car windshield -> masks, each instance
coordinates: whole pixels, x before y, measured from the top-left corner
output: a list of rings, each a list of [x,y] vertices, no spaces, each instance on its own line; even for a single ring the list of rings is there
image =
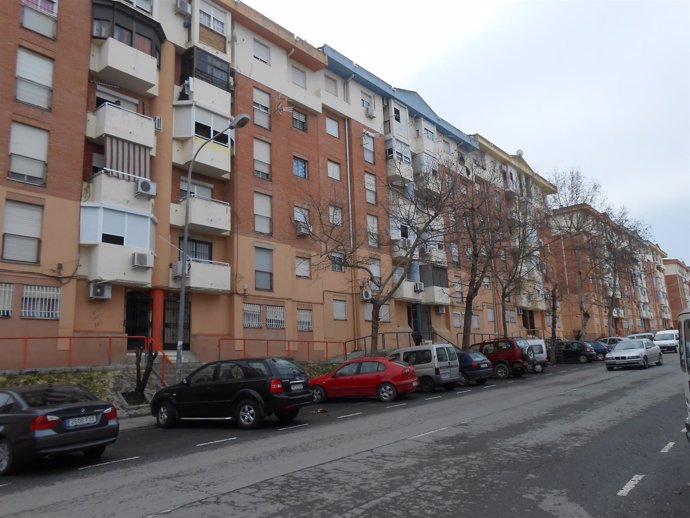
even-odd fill
[[[485,361],[488,359],[483,354],[475,351],[470,351],[469,354],[473,360],[478,361]]]
[[[664,340],[675,340],[675,335],[671,333],[661,333],[656,335],[655,340],[659,341]]]
[[[622,340],[616,344],[615,349],[616,351],[634,349],[644,349],[644,344],[642,340]]]
[[[77,386],[47,386],[45,387],[40,387],[24,390],[19,393],[29,407],[41,407],[98,400],[96,397]]]
[[[296,363],[290,360],[282,358],[273,358],[269,360],[274,366],[280,376],[293,377],[306,377],[305,371]]]

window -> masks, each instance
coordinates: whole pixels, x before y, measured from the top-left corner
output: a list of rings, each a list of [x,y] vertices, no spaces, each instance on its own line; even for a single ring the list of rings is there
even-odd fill
[[[21,17],[22,26],[28,29],[53,39],[56,37],[57,7],[57,0],[23,0],[23,11]]]
[[[379,259],[375,258],[368,258],[368,266],[372,276],[373,276],[373,281],[376,286],[380,288],[381,278],[381,263]]]
[[[274,329],[285,329],[285,306],[272,306],[266,305],[266,327]]]
[[[369,163],[374,163],[374,140],[373,136],[367,133],[364,133],[362,139],[363,148],[364,160]]]
[[[313,331],[313,324],[312,309],[305,309],[297,308],[297,331]]]
[[[298,157],[293,157],[293,175],[297,177],[307,179],[308,177],[308,163],[305,159]]]
[[[309,209],[301,207],[294,207],[293,217],[294,223],[304,223],[311,232],[310,218],[309,215]]]
[[[391,313],[389,304],[384,304],[380,306],[379,313],[379,320],[382,322],[391,322]],[[364,315],[365,321],[372,321],[373,305],[370,303],[366,303],[364,306]]]
[[[310,278],[310,259],[307,257],[301,257],[297,256],[295,263],[295,273],[297,277],[306,278]]]
[[[40,251],[43,207],[14,201],[8,199],[5,204],[3,223],[3,238],[2,259],[12,261],[31,263],[38,263]]]
[[[51,59],[23,48],[19,48],[17,55],[16,86],[15,94],[18,101],[48,109],[51,109],[52,99],[53,67],[54,63]]]
[[[361,104],[365,109],[369,108],[373,108],[373,100],[372,96],[365,92],[361,92]]]
[[[326,92],[327,92],[335,96],[339,95],[338,94],[338,85],[337,81],[333,78],[329,76],[326,75],[324,79],[325,87]]]
[[[307,84],[306,75],[305,71],[293,65],[292,68],[292,83],[302,88],[306,88]]]
[[[46,320],[50,319],[54,320],[59,319],[60,311],[60,307],[61,287],[33,285],[25,285],[23,289],[21,305],[21,318]]]
[[[8,318],[12,316],[13,295],[14,291],[14,284],[6,283],[0,283],[0,318]]]
[[[200,261],[212,262],[212,244],[211,242],[188,238],[187,245],[187,257]],[[183,239],[180,239],[179,243],[181,249]],[[180,254],[180,260],[181,258],[181,252]]]
[[[10,140],[10,152],[9,179],[36,185],[44,185],[46,181],[46,173],[47,165],[49,132],[44,130],[12,121]]]
[[[134,48],[149,55],[152,55],[153,49],[153,41],[152,39],[138,33],[136,33],[134,37]]]
[[[188,193],[193,197],[196,197],[206,199],[212,199],[213,191],[212,186],[193,182],[189,188],[186,181],[187,180],[180,180],[180,199],[185,199]]]
[[[495,320],[495,312],[493,308],[487,308],[487,321],[490,322],[494,322]]]
[[[308,131],[307,130],[307,115],[303,113],[293,109],[292,114],[292,127],[304,132]]]
[[[254,231],[260,233],[270,235],[272,232],[272,201],[271,196],[255,192],[254,195]]]
[[[340,172],[340,164],[337,163],[329,160],[327,161],[328,177],[332,178],[336,180],[340,180],[341,179]]]
[[[253,120],[255,125],[268,129],[271,127],[270,108],[270,95],[267,93],[255,88],[253,91]]]
[[[153,216],[136,213],[127,212],[125,208],[118,209],[96,206],[82,206],[80,213],[80,240],[84,243],[96,244],[101,243],[107,243],[136,248],[153,249],[152,241],[155,237]]]
[[[129,46],[132,46],[132,31],[120,25],[115,24],[113,34],[113,38]]]
[[[255,247],[255,288],[258,290],[273,290],[273,285],[272,281],[273,275],[273,250],[259,247]]]
[[[343,224],[342,212],[342,208],[333,206],[329,206],[329,220],[330,224],[339,226]]]
[[[431,130],[427,128],[424,128],[424,136],[427,140],[432,141],[434,140],[434,132]]]
[[[463,314],[460,312],[453,312],[452,317],[453,322],[453,326],[457,328],[461,328],[463,325]]]
[[[263,63],[270,65],[270,47],[257,40],[254,40],[254,58]]]
[[[331,252],[330,256],[331,260],[331,270],[337,272],[344,272],[344,254],[336,252]]]
[[[455,294],[454,296],[456,305],[457,304],[461,304],[463,300],[462,297],[462,284],[461,277],[459,276],[455,276],[454,279],[454,285]]]
[[[334,299],[333,302],[333,320],[347,320],[347,315],[346,311],[347,305],[346,301]]]
[[[262,140],[254,139],[253,151],[254,153],[254,175],[263,179],[270,180],[271,176],[271,144]]]
[[[375,205],[377,201],[376,198],[376,176],[370,173],[364,173],[364,179],[366,198],[366,202]]]
[[[182,63],[182,76],[186,77],[190,76],[197,77],[225,91],[230,91],[230,64],[226,61],[220,58],[202,50],[197,47],[192,47],[185,54]]]
[[[259,304],[255,304],[243,303],[243,328],[262,328],[262,306]]]
[[[475,329],[479,329],[480,327],[479,319],[478,315],[474,314],[472,316],[472,328]]]
[[[229,137],[227,133],[219,133],[228,127],[229,120],[227,117],[204,109],[195,104],[195,135],[208,139],[212,139],[216,143],[227,146],[229,142]]]
[[[205,2],[202,2],[199,12],[199,18],[201,25],[202,25],[220,34],[225,34],[225,23],[226,15],[222,10],[217,9]]]
[[[483,285],[484,289],[489,289],[490,287],[490,280],[488,277],[484,277],[483,280]]]
[[[459,249],[457,244],[455,243],[450,243],[450,247],[451,257],[452,261],[456,266],[459,265]]]
[[[338,121],[329,117],[326,117],[326,132],[330,135],[335,136],[333,137],[339,138],[339,125]]]
[[[401,122],[401,113],[399,108],[394,108],[394,120],[397,122]]]
[[[152,11],[152,0],[124,0],[131,4],[149,13],[153,12]],[[45,2],[45,0],[41,0],[41,2]]]
[[[367,226],[368,240],[368,244],[373,247],[378,247],[378,217],[371,215],[367,215]]]
[[[110,37],[111,29],[111,20],[97,19],[94,18],[92,25],[92,36],[96,38],[102,38],[104,39]]]
[[[389,160],[394,159],[405,164],[411,164],[411,153],[410,146],[396,139],[391,139],[386,141],[385,145],[386,149],[386,159]]]

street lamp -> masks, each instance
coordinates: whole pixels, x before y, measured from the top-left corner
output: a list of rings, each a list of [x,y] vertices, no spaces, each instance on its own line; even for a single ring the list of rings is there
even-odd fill
[[[188,270],[187,265],[188,259],[187,254],[189,234],[190,204],[190,190],[191,186],[193,165],[199,153],[207,143],[214,141],[216,137],[232,129],[244,127],[250,120],[250,116],[243,113],[231,118],[227,127],[202,143],[194,154],[189,164],[187,174],[187,193],[185,199],[185,214],[183,236],[181,251],[181,264],[182,268],[180,289],[176,352],[176,377],[177,383],[181,381],[182,354],[185,317],[185,306],[187,278]]]

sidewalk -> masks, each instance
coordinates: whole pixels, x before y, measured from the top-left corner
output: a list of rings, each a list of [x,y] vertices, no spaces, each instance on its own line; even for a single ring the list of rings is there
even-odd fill
[[[128,417],[121,417],[119,422],[120,426],[120,432],[125,431],[141,429],[152,428],[156,427],[156,421],[154,417],[150,415],[142,415],[144,416]]]

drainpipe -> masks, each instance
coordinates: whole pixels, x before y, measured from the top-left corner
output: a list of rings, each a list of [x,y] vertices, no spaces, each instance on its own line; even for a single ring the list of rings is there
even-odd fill
[[[350,119],[345,117],[345,131],[346,161],[345,165],[346,169],[346,186],[347,192],[348,214],[349,246],[351,252],[354,247],[353,222],[352,209],[353,204],[352,199],[352,190],[350,150]],[[357,293],[359,287],[356,283],[355,272],[355,268],[350,268],[350,273],[353,298],[353,338],[358,337],[360,332],[359,325],[359,309]],[[366,342],[365,344],[365,353],[366,351]]]

